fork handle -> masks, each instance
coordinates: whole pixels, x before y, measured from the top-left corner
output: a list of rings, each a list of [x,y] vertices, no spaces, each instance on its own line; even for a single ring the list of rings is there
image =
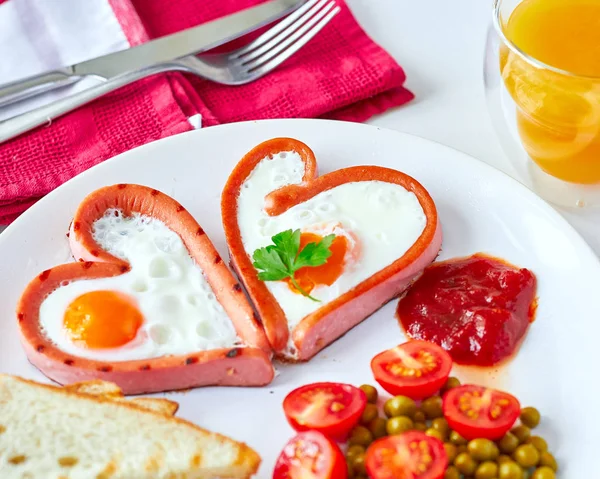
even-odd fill
[[[58,88],[72,84],[80,80],[82,76],[74,74],[72,68],[68,67],[28,77],[5,84],[0,85],[0,107],[8,105]]]
[[[70,96],[53,102],[36,109],[5,120],[0,122],[0,143],[4,142],[41,125],[49,124],[55,119],[106,94],[136,81],[158,73],[177,70],[186,71],[191,70],[182,62],[166,62],[153,65],[140,70],[127,73],[118,76],[101,84],[82,91]]]

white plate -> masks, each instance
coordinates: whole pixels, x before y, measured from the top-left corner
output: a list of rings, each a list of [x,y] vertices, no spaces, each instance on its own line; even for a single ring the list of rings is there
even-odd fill
[[[29,365],[18,341],[14,307],[22,289],[36,273],[70,259],[65,234],[76,206],[89,192],[104,185],[127,182],[140,183],[160,189],[180,201],[199,221],[224,257],[227,253],[219,213],[220,192],[231,170],[244,153],[263,140],[278,136],[292,136],[305,142],[315,151],[322,173],[352,165],[373,164],[396,168],[414,176],[429,190],[438,207],[444,229],[443,259],[484,251],[533,270],[539,279],[539,306],[537,318],[516,358],[501,370],[479,375],[480,379],[515,393],[525,405],[536,405],[545,416],[541,430],[563,466],[563,478],[589,477],[588,471],[596,470],[600,430],[599,385],[596,374],[600,313],[600,262],[579,235],[550,207],[520,184],[499,172],[457,151],[416,137],[357,124],[308,120],[278,120],[213,127],[162,140],[126,153],[89,170],[46,197],[17,220],[0,237],[0,371],[44,381],[44,377]],[[358,384],[373,381],[368,363],[375,354],[404,340],[394,316],[395,301],[386,306],[305,365],[277,365],[279,374],[270,386],[256,389],[230,388],[208,388],[166,395],[181,403],[180,415],[206,428],[224,433],[253,446],[265,460],[258,477],[269,478],[279,451],[292,434],[280,407],[285,394],[295,387],[322,379]]]

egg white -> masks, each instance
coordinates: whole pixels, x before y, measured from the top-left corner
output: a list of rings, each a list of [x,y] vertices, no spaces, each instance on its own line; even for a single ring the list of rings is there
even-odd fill
[[[343,274],[330,286],[322,285],[314,288],[310,294],[321,301],[315,302],[291,290],[285,281],[271,281],[264,283],[280,305],[292,330],[305,317],[351,289],[404,254],[421,235],[426,225],[427,218],[415,194],[396,184],[378,181],[350,182],[318,194],[306,202],[295,206],[278,216],[269,216],[264,209],[264,199],[267,194],[285,185],[301,183],[304,173],[304,165],[297,152],[284,152],[259,162],[242,186],[238,201],[238,219],[244,248],[250,257],[256,249],[272,244],[271,237],[287,229],[300,229],[304,232],[313,232],[324,236],[331,233],[340,234],[357,239],[359,254],[356,258],[347,253]]]
[[[125,218],[119,210],[111,209],[93,225],[93,236],[103,249],[116,256],[128,261],[131,267],[130,271],[117,277],[74,281],[55,290],[42,303],[40,310],[40,326],[48,338],[61,350],[77,356],[106,361],[122,361],[154,358],[169,355],[189,354],[197,351],[238,345],[240,341],[231,321],[216,298],[202,271],[190,256],[180,237],[160,221],[140,214]],[[63,325],[65,311],[75,299],[86,292],[104,290],[120,292],[133,299],[145,320],[135,339],[122,347],[106,349],[92,349],[80,347],[71,341]]]

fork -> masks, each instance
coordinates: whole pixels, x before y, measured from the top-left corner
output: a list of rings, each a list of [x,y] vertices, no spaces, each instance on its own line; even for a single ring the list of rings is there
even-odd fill
[[[0,143],[8,140],[41,125],[49,125],[55,119],[108,93],[148,76],[171,71],[180,71],[193,74],[215,82],[227,85],[242,85],[256,80],[270,72],[290,57],[306,44],[338,14],[341,9],[334,0],[311,0],[247,45],[231,52],[220,54],[204,54],[201,58],[190,56],[155,64],[139,70],[125,73],[86,90],[0,122]]]

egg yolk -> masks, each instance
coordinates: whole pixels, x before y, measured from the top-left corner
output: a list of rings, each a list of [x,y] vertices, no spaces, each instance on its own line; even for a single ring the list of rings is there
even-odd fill
[[[296,271],[294,278],[298,284],[306,293],[310,293],[316,286],[323,285],[330,286],[339,278],[344,270],[345,257],[348,247],[348,241],[345,236],[337,235],[330,246],[331,255],[325,264],[315,267],[304,267]],[[302,233],[300,241],[300,251],[309,243],[318,243],[324,237],[313,233]],[[289,280],[288,284],[293,291],[299,293]]]
[[[134,339],[143,322],[143,317],[132,299],[123,294],[111,291],[92,291],[84,294],[75,299],[65,311],[63,326],[73,342],[82,347],[94,349],[115,348],[126,344]]]

